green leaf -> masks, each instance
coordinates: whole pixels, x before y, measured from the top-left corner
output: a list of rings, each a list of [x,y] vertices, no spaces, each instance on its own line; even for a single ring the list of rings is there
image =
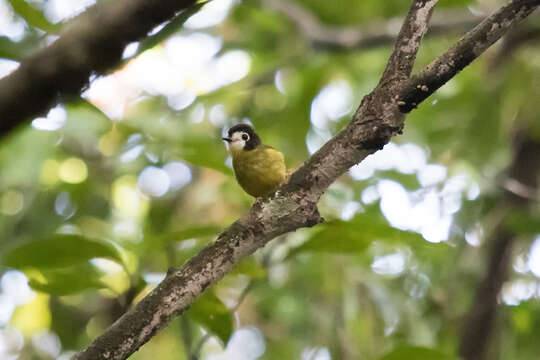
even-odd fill
[[[2,36],[0,36],[0,57],[13,60],[17,60],[21,58],[20,53],[21,51],[19,47],[17,42],[11,41],[8,37]]]
[[[5,250],[1,258],[1,263],[6,266],[20,269],[35,268],[40,270],[47,269],[56,269],[81,264],[93,258],[107,258],[123,264],[123,255],[119,247],[111,242],[94,240],[80,235],[68,234],[55,234],[50,236],[18,244]]]
[[[98,289],[105,288],[106,284],[101,281],[101,277],[105,275],[89,262],[61,269],[47,270],[41,272],[42,278],[34,278],[29,273],[29,285],[35,290],[46,293],[60,296],[78,293],[88,289]]]
[[[185,137],[180,142],[179,151],[180,151],[179,155],[186,161],[194,165],[206,167],[216,170],[228,175],[232,175],[232,170],[225,165],[227,154],[226,150],[220,138],[193,134]]]
[[[419,359],[426,360],[457,360],[458,358],[454,356],[450,356],[439,351],[432,349],[423,347],[407,346],[403,346],[394,350],[388,354],[379,359],[382,360],[415,360]]]
[[[374,239],[369,237],[354,225],[340,220],[334,220],[328,222],[317,231],[307,242],[292,251],[295,253],[309,251],[318,251],[338,253],[359,252],[365,249]]]
[[[165,242],[176,242],[185,240],[193,238],[199,238],[213,236],[217,234],[222,228],[215,226],[190,226],[182,229],[170,232],[160,238]]]
[[[171,232],[159,237],[160,241],[165,245],[172,243],[178,243],[190,239],[197,239],[196,243],[192,246],[187,247],[183,247],[176,252],[176,261],[177,265],[183,264],[187,260],[191,258],[204,248],[208,242],[209,237],[217,235],[216,234],[222,229],[215,226],[193,226]]]
[[[2,179],[2,186],[26,186],[33,185],[39,181],[39,177],[41,173],[41,167],[44,161],[54,153],[54,144],[59,138],[52,132],[37,131],[29,126],[17,129],[8,137],[6,137],[0,147],[0,164]],[[14,154],[17,154],[17,161],[14,161]]]
[[[44,16],[42,12],[34,7],[24,0],[8,0],[17,14],[18,14],[30,25],[45,31],[49,33],[57,33],[60,29],[60,24],[53,24]]]
[[[197,322],[207,330],[219,337],[224,344],[226,344],[233,330],[233,322],[232,315],[228,309],[214,293],[210,291],[206,293],[192,305],[188,312],[192,319]]]
[[[392,227],[377,213],[366,212],[359,214],[349,221],[335,220],[328,221],[318,226],[313,235],[310,239],[290,252],[288,258],[301,252],[315,252],[346,253],[360,253],[366,249],[371,243],[377,240],[392,243],[413,246],[426,243],[420,234],[413,232],[400,230]]]
[[[506,220],[506,224],[511,230],[520,235],[534,235],[540,233],[540,219],[531,215],[530,213],[523,211],[518,211],[516,210],[507,216]]]
[[[49,307],[52,319],[51,320],[50,330],[59,336],[62,342],[62,346],[66,348],[78,348],[81,340],[86,336],[87,325],[89,320],[94,317],[86,311],[86,307],[82,313],[80,308],[74,305],[64,301],[58,297],[54,296],[49,299]]]
[[[0,36],[0,58],[2,58],[20,61],[22,58],[26,57],[34,50],[38,43],[38,41],[35,36],[27,36],[20,41],[16,42],[11,40],[5,36]]]
[[[66,104],[67,121],[63,129],[64,132],[74,138],[80,141],[95,141],[101,135],[110,129],[112,122],[110,118],[92,103],[82,97]]]
[[[267,275],[267,270],[258,262],[252,257],[248,257],[248,258],[242,261],[236,266],[231,274],[241,274],[249,276],[252,279],[258,279],[263,278]]]

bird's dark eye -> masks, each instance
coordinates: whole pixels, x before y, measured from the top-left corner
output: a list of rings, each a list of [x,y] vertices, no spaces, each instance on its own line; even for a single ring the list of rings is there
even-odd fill
[[[244,133],[243,135],[242,133],[242,140],[247,141],[249,140],[249,135]]]

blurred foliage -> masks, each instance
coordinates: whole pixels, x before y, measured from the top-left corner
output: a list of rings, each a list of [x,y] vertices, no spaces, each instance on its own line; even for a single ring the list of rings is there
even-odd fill
[[[26,21],[28,25],[52,34],[57,33],[59,30],[60,26],[52,24],[40,10],[35,8],[25,0],[8,0],[14,11]]]
[[[0,239],[2,299],[10,299],[16,310],[0,317],[0,341],[13,326],[25,340],[15,351],[21,359],[52,359],[85,346],[162,279],[168,268],[185,263],[249,208],[253,201],[235,182],[221,135],[225,128],[242,121],[251,121],[264,142],[284,152],[289,167],[298,167],[313,151],[348,122],[363,96],[377,84],[392,44],[345,51],[317,49],[286,15],[265,8],[265,1],[212,1],[189,10],[153,32],[126,56],[121,67],[109,76],[93,79],[89,91],[29,125],[20,127],[0,142]],[[537,37],[501,55],[502,45],[495,46],[408,116],[404,134],[393,140],[393,154],[376,157],[368,167],[351,171],[328,189],[319,206],[326,223],[279,237],[244,262],[140,350],[131,359],[219,359],[238,359],[237,351],[254,349],[231,338],[235,330],[253,325],[262,332],[266,346],[261,359],[324,359],[322,348],[334,359],[400,360],[405,359],[455,359],[463,321],[483,272],[497,212],[504,206],[501,181],[512,157],[512,137],[520,128],[540,140],[540,49]],[[537,202],[532,208],[510,214],[504,221],[518,236],[511,275],[502,292],[496,339],[490,346],[491,359],[537,360],[540,347],[532,339],[540,334],[539,282],[532,270],[531,242],[540,232],[540,214]],[[0,58],[18,61],[55,39],[55,35],[76,25],[77,18],[57,21],[51,9],[55,1],[4,0],[6,23],[22,33],[0,33]],[[331,26],[364,26],[404,15],[410,5],[407,1],[295,0],[322,23]],[[415,66],[419,70],[458,39],[451,34],[426,37]],[[503,2],[496,0],[441,0],[436,11],[490,12]],[[35,294],[21,300],[21,287],[8,286],[15,270],[23,272]],[[219,19],[227,5],[233,5],[224,20],[211,26],[197,25],[195,17],[206,12],[206,18]],[[192,64],[205,49],[204,38],[218,44],[214,53],[203,64]],[[236,76],[239,61],[248,57],[249,73]],[[171,56],[178,72],[166,73],[165,56]],[[445,170],[438,180],[428,177],[429,169]],[[536,14],[523,27],[539,28]],[[241,55],[232,62],[218,62],[232,54]],[[185,44],[173,54],[173,40]],[[206,34],[193,44],[189,36]],[[399,218],[391,210],[403,209]],[[209,86],[219,79],[231,79]]]

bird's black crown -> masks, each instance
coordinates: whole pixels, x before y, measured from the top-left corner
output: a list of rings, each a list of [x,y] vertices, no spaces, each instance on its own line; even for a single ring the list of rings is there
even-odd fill
[[[234,133],[239,132],[244,132],[248,134],[249,135],[249,139],[246,143],[244,147],[244,150],[252,150],[254,149],[261,144],[261,142],[260,138],[256,133],[252,127],[246,124],[238,124],[228,129],[228,135],[230,139]]]

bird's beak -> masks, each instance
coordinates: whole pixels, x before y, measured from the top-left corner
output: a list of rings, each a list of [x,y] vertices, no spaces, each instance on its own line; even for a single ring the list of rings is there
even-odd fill
[[[224,137],[221,139],[229,143],[232,142],[232,139]]]

